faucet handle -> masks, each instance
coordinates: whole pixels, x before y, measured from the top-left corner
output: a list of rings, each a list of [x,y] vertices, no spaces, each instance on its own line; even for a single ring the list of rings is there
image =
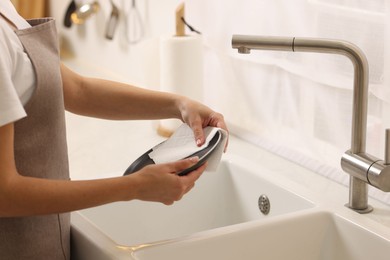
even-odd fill
[[[385,153],[384,164],[386,165],[390,165],[390,130],[388,127],[385,131]]]

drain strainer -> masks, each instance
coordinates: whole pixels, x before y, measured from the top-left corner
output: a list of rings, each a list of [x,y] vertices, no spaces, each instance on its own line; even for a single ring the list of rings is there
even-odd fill
[[[270,211],[270,202],[268,198],[265,194],[261,194],[258,200],[258,206],[260,211],[265,215],[267,215]]]

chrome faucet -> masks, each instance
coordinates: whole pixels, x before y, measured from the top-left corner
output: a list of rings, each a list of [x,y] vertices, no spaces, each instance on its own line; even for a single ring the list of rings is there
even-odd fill
[[[378,188],[383,191],[388,192],[390,191],[390,157],[390,130],[386,129],[386,138],[385,161],[379,159],[366,153],[367,104],[368,100],[368,63],[365,55],[357,46],[349,42],[329,39],[262,36],[238,35],[233,35],[232,40],[232,47],[238,50],[239,53],[250,53],[251,49],[260,50],[325,53],[338,54],[344,55],[350,59],[354,67],[353,102],[351,148],[342,155],[341,162],[341,167],[346,173],[350,174],[349,197],[349,202],[345,205],[360,213],[368,213],[374,209],[368,203],[368,184]]]

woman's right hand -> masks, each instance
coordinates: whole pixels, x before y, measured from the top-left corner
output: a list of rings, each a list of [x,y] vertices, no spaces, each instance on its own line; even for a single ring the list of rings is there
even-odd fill
[[[207,162],[195,170],[184,176],[179,176],[178,173],[190,167],[198,162],[199,158],[196,157],[186,159],[169,163],[153,165],[149,165],[138,171],[130,175],[125,176],[125,178],[133,178],[133,181],[136,183],[135,194],[131,197],[139,200],[160,202],[166,205],[170,205],[179,200],[194,187],[195,182],[201,175],[205,169]]]

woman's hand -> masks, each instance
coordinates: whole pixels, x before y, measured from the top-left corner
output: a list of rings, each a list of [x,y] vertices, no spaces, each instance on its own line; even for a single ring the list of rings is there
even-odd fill
[[[179,108],[183,122],[187,123],[190,126],[194,133],[196,144],[199,146],[204,145],[205,139],[203,128],[209,126],[217,127],[228,131],[223,115],[214,111],[208,107],[202,104],[190,99],[183,97],[180,103]],[[226,142],[225,152],[227,147],[227,143]]]
[[[205,169],[206,164],[204,164],[195,170],[184,176],[178,176],[177,174],[195,164],[199,161],[199,157],[192,157],[192,158],[181,160],[176,162],[146,166],[134,174],[129,175],[123,178],[132,178],[137,183],[132,187],[136,187],[136,191],[132,198],[147,201],[151,201],[160,202],[166,205],[170,205],[179,200],[194,187],[195,182],[201,175]]]

